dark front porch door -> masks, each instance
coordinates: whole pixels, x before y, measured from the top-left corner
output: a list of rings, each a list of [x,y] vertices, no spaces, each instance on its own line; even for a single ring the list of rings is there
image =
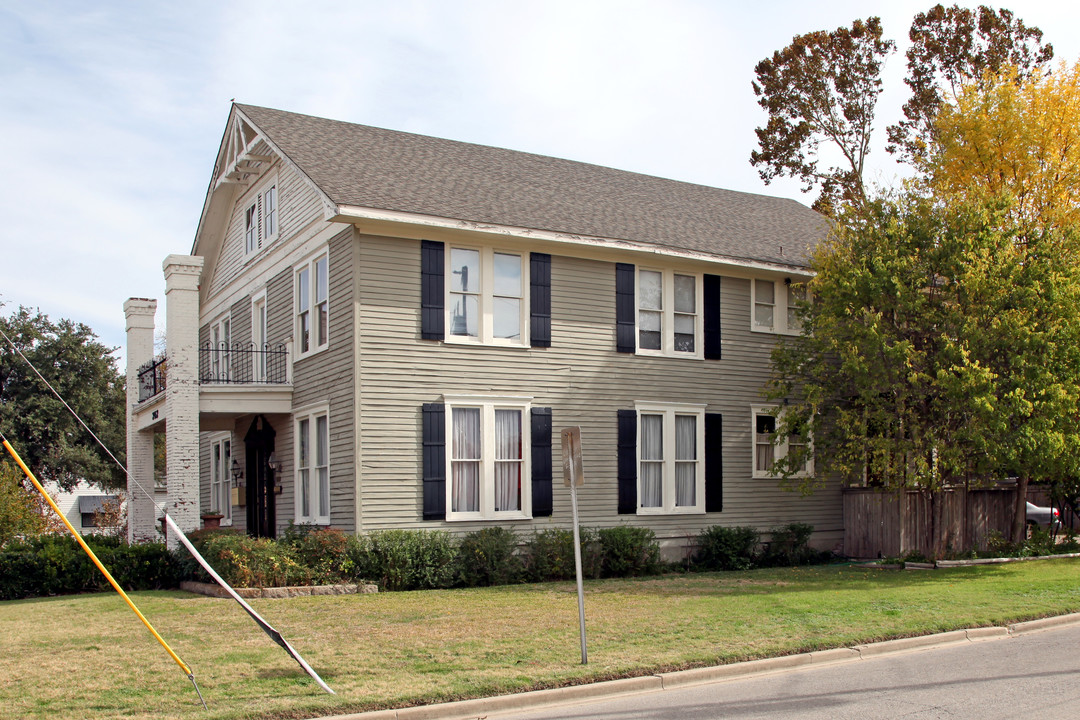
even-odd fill
[[[275,431],[263,415],[255,417],[244,439],[246,448],[246,476],[247,524],[248,534],[254,537],[276,538],[276,501],[274,472],[269,465],[269,459],[274,450]]]

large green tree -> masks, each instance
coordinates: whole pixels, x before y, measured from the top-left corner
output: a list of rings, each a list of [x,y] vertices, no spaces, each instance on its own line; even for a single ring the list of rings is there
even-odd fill
[[[0,327],[7,339],[0,337],[0,427],[41,481],[54,481],[62,488],[72,488],[81,478],[108,489],[125,486],[124,474],[55,396],[44,385],[13,347],[12,342],[122,462],[125,443],[125,385],[109,348],[103,345],[88,326],[63,319],[54,323],[44,314],[22,307],[6,317],[0,316]]]
[[[820,247],[812,262],[816,274],[809,284],[813,300],[804,307],[806,334],[775,349],[776,374],[768,394],[790,403],[781,421],[780,435],[809,428],[813,435],[817,478],[837,472],[849,481],[934,490],[946,484],[1019,477],[1022,491],[1029,481],[1078,474],[1080,464],[1080,267],[1068,260],[1080,244],[1080,229],[1060,226],[1040,228],[1014,220],[1008,199],[984,198],[948,205],[919,196],[869,202],[838,223],[833,239]],[[777,464],[780,473],[794,478],[803,460],[794,454]]]

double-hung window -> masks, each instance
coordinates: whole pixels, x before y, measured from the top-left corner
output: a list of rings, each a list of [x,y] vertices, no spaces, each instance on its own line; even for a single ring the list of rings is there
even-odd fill
[[[296,416],[296,476],[295,480],[296,496],[296,517],[298,523],[330,524],[329,436],[328,411],[324,408]]]
[[[525,290],[528,286],[528,273],[527,258],[524,254],[486,248],[451,247],[445,269],[447,341],[514,345],[527,345],[527,306]]]
[[[637,276],[637,348],[639,352],[691,357],[701,357],[700,339],[702,332],[700,319],[702,315],[701,294],[701,276],[675,272],[670,270],[656,270],[639,268]]]
[[[262,193],[263,225],[263,238],[266,240],[271,240],[277,235],[278,223],[278,214],[276,185],[271,185]]]
[[[210,382],[228,383],[231,379],[231,317],[227,315],[213,322],[210,327]]]
[[[806,287],[803,283],[793,284],[790,279],[784,280],[754,279],[751,284],[752,304],[751,330],[759,332],[798,335],[802,330],[799,309],[799,304],[807,299]]]
[[[676,513],[704,513],[704,449],[705,429],[703,405],[678,405],[667,403],[637,403],[638,431],[638,513],[643,514]]]
[[[278,231],[279,218],[276,179],[272,179],[259,190],[249,202],[244,211],[244,219],[245,257],[252,255],[276,238]]]
[[[266,381],[268,367],[266,353],[268,349],[267,336],[268,322],[266,294],[263,290],[252,299],[252,327],[251,331],[254,354],[253,367],[253,382],[260,383]]]
[[[793,433],[779,441],[776,437],[781,424],[780,409],[774,406],[753,406],[752,411],[753,446],[752,451],[754,477],[775,477],[774,466],[776,462],[791,453],[798,453],[806,459],[795,475],[800,476],[813,474],[812,447],[808,433]]]
[[[232,523],[231,494],[231,434],[225,434],[211,437],[211,465],[210,512],[223,515],[220,524],[227,525]]]
[[[529,478],[529,451],[530,445],[529,398],[469,397],[446,397],[447,477],[446,520],[526,518],[531,516],[531,498]]]
[[[258,249],[260,237],[259,228],[258,202],[249,206],[245,211],[245,254],[249,254],[253,253]]]
[[[328,256],[325,252],[300,265],[296,275],[296,331],[299,354],[301,356],[323,349],[328,346]]]

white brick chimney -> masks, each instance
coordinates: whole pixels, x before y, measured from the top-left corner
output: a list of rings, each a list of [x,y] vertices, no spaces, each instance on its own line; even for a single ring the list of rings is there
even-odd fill
[[[127,494],[128,539],[130,543],[160,541],[156,523],[156,513],[153,499],[154,485],[154,434],[150,432],[137,432],[133,408],[139,401],[139,389],[138,370],[145,363],[153,359],[156,299],[129,298],[124,304],[126,323],[126,398],[127,402],[126,457],[128,476]]]
[[[166,511],[184,533],[198,529],[200,522],[199,491],[199,390],[198,371],[199,281],[204,259],[198,256],[169,255],[163,264],[166,283],[166,346],[167,354],[166,427],[168,498]],[[177,540],[169,536],[169,548],[176,548]]]

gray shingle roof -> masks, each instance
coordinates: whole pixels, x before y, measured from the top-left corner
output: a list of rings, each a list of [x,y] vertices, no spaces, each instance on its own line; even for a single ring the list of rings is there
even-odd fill
[[[628,241],[737,259],[804,266],[810,246],[824,237],[829,227],[822,216],[793,200],[713,188],[545,156],[365,126],[253,106],[237,104],[238,108],[336,204],[422,214],[452,219]]]

